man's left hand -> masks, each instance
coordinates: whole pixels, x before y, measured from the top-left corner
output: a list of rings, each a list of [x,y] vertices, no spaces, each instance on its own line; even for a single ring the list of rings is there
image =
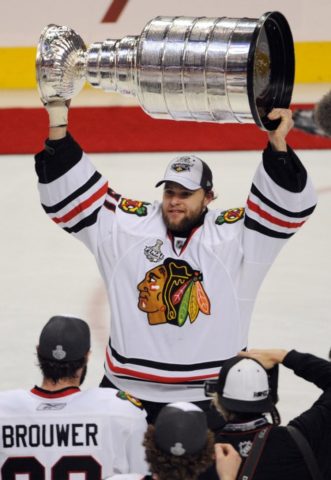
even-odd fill
[[[270,131],[268,133],[269,141],[273,149],[273,150],[286,152],[287,150],[286,137],[287,135],[294,125],[292,117],[292,112],[290,109],[274,108],[268,115],[269,120],[276,120],[281,119],[280,123],[276,130]]]

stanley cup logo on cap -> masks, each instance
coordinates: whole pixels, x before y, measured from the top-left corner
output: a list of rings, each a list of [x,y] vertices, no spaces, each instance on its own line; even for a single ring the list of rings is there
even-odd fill
[[[52,351],[52,356],[57,360],[63,360],[66,356],[67,354],[63,349],[62,345],[57,345],[55,349],[53,350]]]

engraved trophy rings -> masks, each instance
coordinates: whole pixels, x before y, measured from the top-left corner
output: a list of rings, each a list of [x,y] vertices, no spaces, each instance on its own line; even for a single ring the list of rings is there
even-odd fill
[[[255,123],[262,129],[272,130],[278,125],[278,121],[271,121],[266,117],[273,107],[287,108],[290,104],[294,80],[294,50],[292,34],[287,21],[280,12],[267,12],[258,19],[245,18],[167,17],[162,16],[152,19],[138,36],[127,36],[118,40],[107,39],[103,42],[96,42],[87,48],[79,35],[67,26],[48,25],[42,32],[38,46],[36,65],[39,92],[44,102],[72,98],[80,92],[86,82],[105,91],[135,96],[145,112],[154,118],[223,123]]]

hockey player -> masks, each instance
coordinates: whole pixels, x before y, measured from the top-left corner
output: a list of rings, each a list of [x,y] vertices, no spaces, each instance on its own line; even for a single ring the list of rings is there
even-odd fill
[[[261,283],[283,245],[305,222],[314,209],[316,198],[311,182],[304,167],[285,139],[293,124],[290,110],[276,109],[269,114],[270,120],[280,119],[278,129],[268,133],[269,142],[254,178],[245,209],[210,210],[209,206],[214,197],[212,172],[205,162],[193,155],[180,156],[171,161],[158,185],[164,185],[163,201],[151,203],[129,199],[114,191],[111,184],[94,168],[89,158],[67,132],[67,106],[59,101],[46,105],[50,120],[49,138],[43,151],[36,155],[36,168],[42,205],[45,211],[56,224],[83,242],[94,255],[106,285],[111,311],[111,335],[106,352],[104,386],[111,386],[128,391],[143,401],[151,423],[163,404],[180,400],[198,403],[204,409],[209,409],[210,401],[205,399],[203,385],[205,380],[216,378],[223,361],[247,346],[249,325],[254,304]]]
[[[67,479],[72,472],[82,475],[85,480],[102,480],[110,475],[133,471],[148,472],[142,445],[143,436],[147,426],[145,413],[142,408],[141,404],[123,392],[113,389],[93,388],[81,392],[80,386],[85,376],[90,348],[90,331],[86,322],[77,318],[61,316],[55,316],[50,319],[41,332],[37,353],[39,363],[43,376],[41,387],[36,386],[29,391],[21,390],[4,391],[0,393],[0,477],[5,480],[13,480],[23,475],[35,480]]]

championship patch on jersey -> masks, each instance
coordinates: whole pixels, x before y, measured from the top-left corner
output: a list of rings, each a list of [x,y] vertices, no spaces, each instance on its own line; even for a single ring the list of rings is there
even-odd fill
[[[144,278],[137,286],[139,294],[138,299],[138,309],[147,314],[147,318],[150,325],[159,325],[169,323],[176,326],[182,327],[188,318],[191,324],[196,321],[199,314],[210,315],[210,301],[203,285],[203,276],[201,272],[192,268],[186,261],[172,258],[166,258],[163,263],[147,271]]]
[[[127,400],[129,401],[135,406],[142,410],[143,410],[143,406],[141,401],[138,399],[132,396],[127,392],[121,390],[117,392],[116,396],[122,400]]]
[[[147,205],[150,205],[150,203],[141,201],[124,198],[122,198],[120,204],[119,203],[119,208],[126,213],[136,215],[140,217],[148,215],[147,214]]]
[[[229,209],[225,211],[222,211],[220,215],[216,218],[215,222],[217,225],[221,225],[225,223],[234,223],[240,220],[244,217],[245,209],[243,208],[235,208],[233,209]]]
[[[158,262],[163,260],[164,259],[164,255],[161,250],[161,247],[163,244],[162,240],[158,239],[157,238],[155,245],[153,245],[145,246],[144,251],[144,253],[147,259],[151,262],[157,263]]]

